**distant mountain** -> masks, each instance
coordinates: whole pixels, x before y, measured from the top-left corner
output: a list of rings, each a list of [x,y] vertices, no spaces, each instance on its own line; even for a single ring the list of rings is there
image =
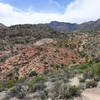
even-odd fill
[[[99,19],[95,21],[91,21],[83,23],[77,26],[77,31],[87,31],[96,30],[100,30],[100,19]]]
[[[100,19],[99,19],[95,21],[91,21],[80,24],[72,23],[67,23],[54,21],[48,24],[48,26],[59,32],[67,32],[80,31],[89,31],[96,30],[100,30]]]
[[[4,24],[0,23],[0,29],[2,29],[7,28]]]
[[[47,25],[49,26],[55,30],[61,32],[71,32],[73,31],[77,28],[77,24],[73,23],[75,24],[70,23],[66,23],[62,22],[53,21]]]

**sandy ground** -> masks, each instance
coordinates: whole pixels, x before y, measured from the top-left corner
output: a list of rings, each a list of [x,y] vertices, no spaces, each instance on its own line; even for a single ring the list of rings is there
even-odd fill
[[[4,91],[5,92],[0,92],[0,100],[4,100],[4,99],[6,96],[6,92]]]
[[[84,92],[83,90],[82,97],[83,98],[77,99],[74,100],[100,100],[100,88],[93,88],[91,89],[86,89]],[[73,86],[73,85],[78,86],[79,85],[79,81],[78,77],[75,77],[71,79],[69,84]]]
[[[82,95],[85,99],[82,100],[100,100],[100,88],[94,88],[92,89],[88,89],[83,92]]]

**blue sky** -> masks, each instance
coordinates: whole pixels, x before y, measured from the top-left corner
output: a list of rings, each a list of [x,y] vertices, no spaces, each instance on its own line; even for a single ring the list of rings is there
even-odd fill
[[[96,20],[99,18],[100,18],[100,0],[0,0],[0,23],[2,23],[8,26],[18,24],[33,24],[44,23],[48,23],[52,21],[68,22],[75,23],[82,23],[87,21]]]
[[[67,5],[73,1],[75,0],[2,0],[3,3],[7,3],[15,7],[25,11],[29,10],[29,9],[34,11],[43,12],[53,12],[56,13],[54,12],[60,13],[64,13],[65,9],[66,9]]]

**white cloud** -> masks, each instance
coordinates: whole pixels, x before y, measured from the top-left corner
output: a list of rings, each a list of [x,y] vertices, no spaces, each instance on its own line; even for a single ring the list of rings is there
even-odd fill
[[[100,0],[76,0],[70,4],[67,8],[65,14],[66,16],[67,14],[67,18],[68,17],[70,21],[75,19],[76,21],[74,22],[81,22],[91,20],[97,20],[95,19],[100,18]]]
[[[78,23],[90,20],[94,20],[98,18],[100,18],[100,13],[99,13],[100,8],[99,3],[100,5],[100,0],[76,0],[70,4],[69,3],[69,7],[68,5],[64,14],[52,13],[42,13],[31,11],[26,12],[19,10],[21,9],[16,9],[16,8],[8,4],[0,3],[0,22],[5,24],[8,25],[18,24],[33,23],[45,23],[56,20],[58,21],[73,22],[78,22]]]
[[[30,11],[26,12],[21,11],[11,6],[11,5],[0,3],[0,22],[1,22],[7,25],[19,24],[20,22],[20,24],[29,23],[42,23],[49,22],[53,20],[58,20],[62,19],[62,15],[53,13],[42,13],[34,12]]]

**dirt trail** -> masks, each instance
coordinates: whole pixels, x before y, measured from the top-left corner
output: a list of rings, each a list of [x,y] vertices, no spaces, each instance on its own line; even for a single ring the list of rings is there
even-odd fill
[[[94,89],[89,89],[85,90],[82,94],[82,96],[84,99],[82,100],[100,100],[100,88],[92,88]]]

